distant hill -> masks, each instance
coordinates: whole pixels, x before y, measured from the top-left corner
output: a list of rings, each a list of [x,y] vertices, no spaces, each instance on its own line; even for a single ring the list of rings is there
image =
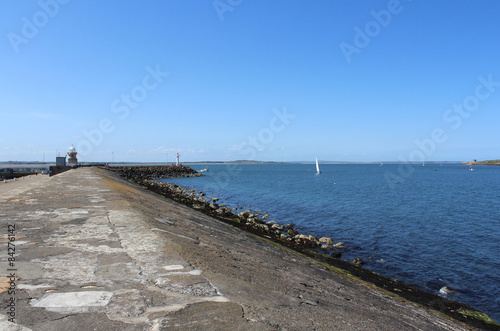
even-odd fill
[[[471,162],[465,162],[461,164],[474,165],[500,165],[500,159],[495,159],[497,160],[493,160],[475,161],[475,160]]]
[[[191,162],[185,162],[185,164],[271,164],[286,163],[284,162],[266,161],[246,160],[237,160],[233,161],[211,161]]]

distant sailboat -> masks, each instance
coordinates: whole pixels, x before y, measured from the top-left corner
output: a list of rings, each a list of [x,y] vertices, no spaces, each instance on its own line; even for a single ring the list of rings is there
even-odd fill
[[[316,164],[317,174],[320,174],[321,172],[319,168],[319,165],[317,157],[316,158]]]

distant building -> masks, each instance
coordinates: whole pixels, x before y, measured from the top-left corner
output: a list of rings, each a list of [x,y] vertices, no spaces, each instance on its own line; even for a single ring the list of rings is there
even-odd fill
[[[477,162],[477,159],[473,159],[472,162],[475,163]]]
[[[69,149],[69,151],[67,154],[68,159],[67,160],[67,165],[70,166],[77,166],[78,164],[77,154],[76,150],[72,145]]]
[[[66,157],[56,157],[56,166],[66,166]]]

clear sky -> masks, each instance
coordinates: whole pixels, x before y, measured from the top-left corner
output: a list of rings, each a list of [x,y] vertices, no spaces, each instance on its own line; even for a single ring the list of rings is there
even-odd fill
[[[246,159],[288,161],[310,160],[337,161],[460,160],[500,158],[500,1],[429,0],[373,1],[306,0],[110,1],[52,0],[26,1],[5,0],[0,15],[0,161],[19,160],[53,161],[57,153],[65,154],[72,144],[76,147],[81,161],[172,162],[179,151],[182,161],[225,160]]]

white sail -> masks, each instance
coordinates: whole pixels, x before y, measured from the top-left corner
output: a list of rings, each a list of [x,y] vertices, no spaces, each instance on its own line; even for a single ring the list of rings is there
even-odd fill
[[[321,173],[319,167],[318,160],[316,156],[316,164],[317,174],[320,174]]]

